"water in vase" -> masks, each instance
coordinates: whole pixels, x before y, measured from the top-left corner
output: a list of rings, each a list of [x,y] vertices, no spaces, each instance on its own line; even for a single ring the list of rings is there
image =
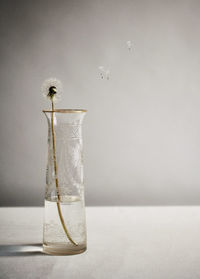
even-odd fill
[[[65,224],[69,233],[75,244],[72,243],[67,236],[63,228],[59,215],[58,210],[57,197],[52,197],[45,201],[45,210],[44,231],[44,235],[43,244],[45,253],[64,254],[75,254],[83,252],[86,248],[86,237],[85,218],[84,201],[78,196],[71,196],[62,196],[60,200],[60,207]]]

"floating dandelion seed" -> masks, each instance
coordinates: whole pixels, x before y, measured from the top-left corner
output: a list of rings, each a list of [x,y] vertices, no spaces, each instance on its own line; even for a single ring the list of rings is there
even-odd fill
[[[61,97],[62,89],[62,84],[58,79],[54,78],[50,78],[46,80],[45,80],[41,87],[42,95],[46,98],[52,100],[52,98],[55,103],[59,101],[60,101]]]
[[[129,50],[129,52],[132,48],[132,42],[131,41],[127,41],[126,43]]]
[[[108,69],[106,70],[103,66],[99,66],[98,68],[100,72],[100,75],[101,79],[107,78],[105,79],[109,80],[110,76],[110,70]]]
[[[100,72],[100,76],[102,80],[104,77],[104,73],[105,71],[103,66],[99,66],[98,68]]]
[[[108,81],[110,78],[110,70],[106,70],[105,74]]]

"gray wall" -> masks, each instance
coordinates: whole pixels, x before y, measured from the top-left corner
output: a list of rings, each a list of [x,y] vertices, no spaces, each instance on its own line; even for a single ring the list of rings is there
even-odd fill
[[[0,17],[1,23],[0,32],[1,36],[0,115],[0,201],[1,205],[43,205],[47,148],[47,124],[41,110],[49,105],[41,96],[40,87],[44,79],[52,76],[63,80],[65,91],[60,108],[87,108],[88,113],[84,123],[84,147],[86,194],[87,205],[141,205],[200,204],[200,77],[200,41],[199,37],[200,15],[200,0],[175,0],[171,1],[153,0],[116,0],[24,1],[5,0],[1,2]],[[111,70],[110,80],[101,79],[98,68],[101,64]],[[126,43],[130,39],[134,45],[134,51],[128,51]]]

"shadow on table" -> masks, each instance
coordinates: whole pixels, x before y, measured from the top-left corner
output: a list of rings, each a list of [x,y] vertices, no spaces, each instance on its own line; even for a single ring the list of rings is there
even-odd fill
[[[43,253],[42,244],[22,244],[14,245],[8,244],[10,245],[0,245],[0,257],[5,256],[29,256],[42,255],[46,255]]]

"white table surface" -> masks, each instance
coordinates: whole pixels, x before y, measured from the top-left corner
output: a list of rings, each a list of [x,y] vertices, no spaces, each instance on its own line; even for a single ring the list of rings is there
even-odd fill
[[[43,208],[27,208],[0,208],[0,278],[18,278],[22,279],[35,278],[43,279],[48,278],[64,279],[85,278],[110,279],[114,278],[153,279],[191,279],[200,278],[200,207],[87,207],[87,214],[88,242],[88,250],[82,254],[71,256],[51,256],[42,254],[41,249],[42,238]]]

